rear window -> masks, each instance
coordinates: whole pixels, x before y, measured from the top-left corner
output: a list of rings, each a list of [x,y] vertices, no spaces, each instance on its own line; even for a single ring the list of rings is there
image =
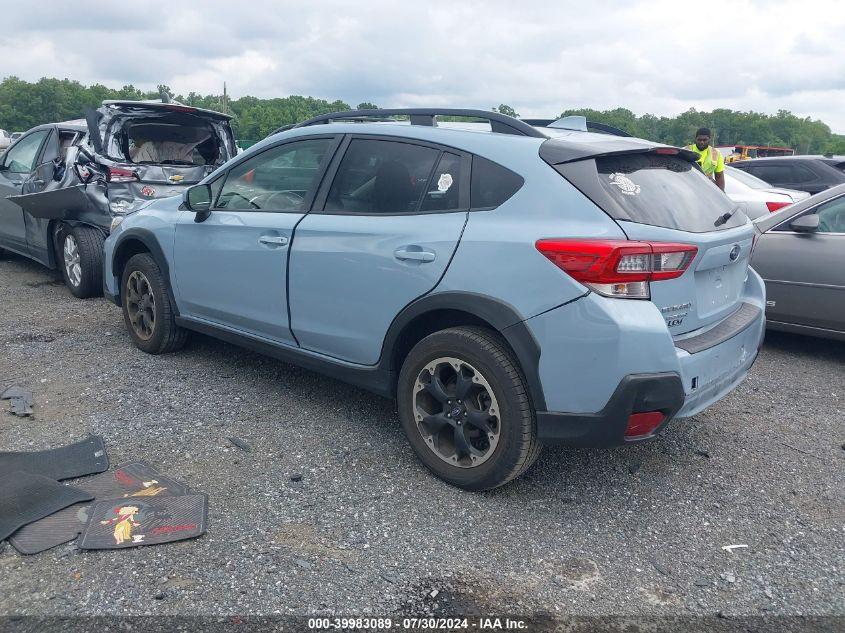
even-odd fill
[[[187,165],[213,165],[220,164],[229,158],[223,140],[217,126],[213,122],[201,117],[182,113],[173,113],[150,116],[130,116],[118,118],[111,126],[111,133],[107,141],[108,155],[127,162],[138,164]]]
[[[614,219],[697,233],[734,228],[747,222],[747,218],[725,194],[692,163],[675,156],[650,153],[637,153],[602,157],[578,161],[555,166],[558,171]],[[720,220],[727,214],[733,214],[727,221]]]

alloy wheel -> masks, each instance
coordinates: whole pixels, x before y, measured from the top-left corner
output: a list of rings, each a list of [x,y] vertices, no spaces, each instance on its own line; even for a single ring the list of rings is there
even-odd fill
[[[152,336],[155,328],[156,314],[155,298],[150,284],[146,276],[140,270],[135,270],[130,275],[127,281],[127,309],[131,326],[135,334],[142,340],[149,340]]]
[[[67,234],[64,240],[63,255],[66,275],[71,284],[76,288],[80,285],[82,276],[80,255],[77,240],[72,234]]]
[[[441,357],[427,363],[416,379],[413,392],[413,407],[417,428],[429,449],[443,461],[453,466],[467,468],[479,466],[492,456],[498,444],[501,430],[499,405],[492,388],[484,376],[468,362],[452,357]]]

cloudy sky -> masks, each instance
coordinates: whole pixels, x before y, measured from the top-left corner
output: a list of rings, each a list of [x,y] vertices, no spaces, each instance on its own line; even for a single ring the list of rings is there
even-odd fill
[[[628,108],[639,114],[673,115],[692,107],[708,110],[717,107],[770,112],[786,109],[827,122],[835,132],[845,133],[845,55],[841,44],[845,26],[845,3],[840,0],[691,2],[664,0],[625,2],[438,1],[286,2],[243,0],[155,3],[88,0],[82,3],[59,0],[6,5],[0,39],[0,74],[36,80],[44,75],[118,87],[129,83],[147,89],[164,82],[176,92],[220,93],[225,79],[231,97],[305,95],[349,102],[371,101],[381,106],[440,106],[489,108],[502,102],[512,105],[524,116],[552,116],[569,107]]]

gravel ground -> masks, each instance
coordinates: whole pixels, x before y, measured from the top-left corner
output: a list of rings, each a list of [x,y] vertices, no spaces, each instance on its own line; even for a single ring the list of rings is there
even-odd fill
[[[733,394],[695,418],[676,422],[654,442],[612,450],[546,449],[535,467],[518,481],[490,493],[472,494],[453,489],[426,473],[407,445],[392,403],[330,379],[197,335],[182,353],[153,358],[132,347],[118,309],[104,300],[74,300],[55,274],[25,260],[8,256],[0,265],[0,385],[16,383],[35,392],[35,416],[25,420],[0,411],[0,450],[34,450],[66,444],[92,432],[105,436],[112,464],[141,458],[210,496],[209,529],[202,539],[120,551],[80,552],[71,544],[26,558],[7,545],[0,552],[0,614],[35,615],[136,614],[359,614],[488,612],[557,615],[761,615],[768,614],[845,615],[845,516],[843,500],[845,381],[845,344],[771,333],[750,377]],[[251,453],[231,445],[231,435],[250,445]]]

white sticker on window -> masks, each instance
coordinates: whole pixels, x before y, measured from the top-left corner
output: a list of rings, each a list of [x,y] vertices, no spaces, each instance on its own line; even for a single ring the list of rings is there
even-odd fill
[[[453,183],[453,179],[452,175],[448,173],[445,173],[440,175],[437,186],[439,192],[445,192],[449,190]]]
[[[642,188],[625,175],[618,173],[613,173],[609,175],[611,183],[617,186],[623,194],[631,196],[638,195]]]

